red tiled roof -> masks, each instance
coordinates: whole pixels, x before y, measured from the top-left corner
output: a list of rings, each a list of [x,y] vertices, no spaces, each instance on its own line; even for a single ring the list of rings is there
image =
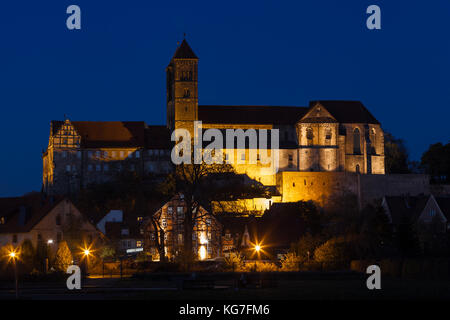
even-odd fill
[[[148,126],[142,121],[72,121],[71,123],[77,132],[81,137],[81,146],[85,148],[100,148],[105,147],[118,148],[122,147],[137,148],[159,149],[170,148],[170,131],[164,126]],[[55,135],[64,122],[54,120],[52,123],[52,131]]]

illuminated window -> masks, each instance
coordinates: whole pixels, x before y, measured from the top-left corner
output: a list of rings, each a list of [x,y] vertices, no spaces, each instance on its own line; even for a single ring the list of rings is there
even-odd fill
[[[170,214],[170,216],[173,212],[173,207],[169,206],[167,209],[168,214]]]
[[[143,218],[144,217],[141,216],[137,217],[137,221],[140,222],[144,221],[143,220]]]
[[[1,225],[5,224],[5,217],[0,217],[0,223]]]
[[[178,218],[183,218],[184,214],[184,208],[182,207],[177,207],[177,212]]]
[[[139,247],[137,248],[142,247],[142,241],[138,240],[137,242],[136,240],[136,247]]]
[[[71,166],[70,165],[66,165],[66,172],[70,172],[71,170]]]
[[[67,157],[67,151],[62,151],[62,157],[65,158]]]
[[[96,157],[99,158],[101,157],[101,151],[96,151]]]
[[[135,157],[138,158],[140,157],[140,151],[135,151]]]
[[[77,151],[77,158],[80,159],[81,159],[81,151]]]
[[[178,235],[178,240],[179,244],[182,244],[183,242],[183,235],[184,234],[180,233]]]

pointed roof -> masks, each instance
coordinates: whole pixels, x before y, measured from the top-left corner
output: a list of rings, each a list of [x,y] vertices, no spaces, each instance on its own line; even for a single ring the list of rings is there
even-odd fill
[[[181,44],[177,49],[172,59],[198,59],[198,58],[193,51],[185,39],[184,38]]]
[[[321,105],[340,123],[359,123],[376,124],[380,124],[378,121],[368,110],[360,101],[333,100],[319,100],[315,101],[310,101],[310,107],[312,107],[319,103]]]

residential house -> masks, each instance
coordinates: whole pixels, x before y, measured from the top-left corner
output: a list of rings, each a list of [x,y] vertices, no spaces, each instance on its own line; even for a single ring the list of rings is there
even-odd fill
[[[89,245],[96,243],[100,243],[103,239],[103,235],[77,208],[68,198],[62,197],[49,197],[45,198],[40,194],[33,194],[27,196],[11,198],[0,198],[0,247],[7,245],[11,245],[15,247],[20,246],[24,240],[29,239],[35,248],[41,245],[48,245],[51,251],[55,253],[61,241],[66,240],[70,246],[75,243],[82,243]]]
[[[174,260],[182,254],[184,246],[185,231],[184,230],[184,221],[186,209],[186,204],[183,195],[177,195],[163,205],[153,214],[153,218],[157,226],[156,231],[150,217],[145,224],[145,250],[151,254],[154,261],[160,259],[157,247],[157,237],[160,229],[164,234],[164,247],[166,257],[170,260]],[[218,220],[205,209],[201,207],[196,215],[192,237],[193,243],[193,253],[200,260],[212,259],[220,256],[220,246],[222,227]]]

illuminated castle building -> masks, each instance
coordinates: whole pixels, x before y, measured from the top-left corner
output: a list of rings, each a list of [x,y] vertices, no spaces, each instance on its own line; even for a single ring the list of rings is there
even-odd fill
[[[279,129],[279,171],[275,173],[262,163],[247,164],[234,164],[236,171],[276,190],[272,199],[249,199],[244,203],[256,211],[264,211],[274,202],[289,202],[303,200],[323,201],[332,194],[346,190],[357,194],[363,203],[386,194],[394,195],[413,188],[412,194],[422,192],[426,187],[423,176],[411,176],[407,179],[385,174],[384,155],[384,135],[380,123],[360,101],[311,101],[308,107],[198,105],[198,58],[184,39],[176,50],[166,70],[167,96],[167,126],[150,126],[142,122],[100,122],[52,121],[48,147],[43,154],[43,189],[49,193],[65,193],[85,187],[89,184],[111,180],[119,171],[130,170],[142,174],[165,174],[171,170],[170,152],[171,148],[170,134],[174,129],[183,128],[194,132],[194,121],[201,121],[204,129]],[[247,154],[245,150],[241,160],[246,160]],[[223,150],[226,153],[240,150]]]

